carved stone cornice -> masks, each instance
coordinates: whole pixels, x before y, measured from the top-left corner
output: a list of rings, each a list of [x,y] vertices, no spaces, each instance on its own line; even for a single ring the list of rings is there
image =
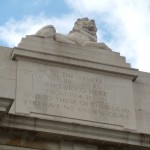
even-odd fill
[[[131,80],[135,80],[138,75],[138,70],[136,69],[130,68],[130,64],[126,63],[124,58],[119,55],[121,54],[101,49],[97,49],[85,47],[80,47],[76,45],[70,45],[62,43],[55,42],[55,41],[43,38],[41,38],[33,36],[27,36],[26,38],[22,39],[21,43],[16,47],[14,49],[11,56],[14,61],[20,57],[23,58],[27,58],[33,61],[36,60],[46,62],[52,62],[65,65],[74,66],[82,68],[105,72],[108,73],[114,74],[120,76],[122,76],[126,78],[130,78]]]
[[[89,126],[73,123],[60,122],[60,121],[45,120],[36,118],[28,117],[19,115],[5,114],[2,118],[0,124],[0,128],[11,128],[15,129],[24,130],[28,132],[37,132],[40,137],[43,138],[51,138],[51,136],[54,136],[64,140],[77,140],[89,142],[98,144],[103,143],[103,141],[110,143],[115,143],[120,145],[124,144],[130,146],[136,146],[146,148],[150,148],[150,135],[143,134],[131,131],[127,131],[117,130],[106,128],[99,127]]]

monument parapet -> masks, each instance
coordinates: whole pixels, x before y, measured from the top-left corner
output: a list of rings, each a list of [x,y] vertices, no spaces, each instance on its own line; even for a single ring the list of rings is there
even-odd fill
[[[132,129],[136,130],[136,126],[132,82],[137,76],[137,70],[130,68],[130,65],[126,63],[124,58],[117,53],[113,52],[108,46],[103,43],[97,43],[96,28],[95,21],[85,18],[76,21],[72,30],[68,35],[64,35],[57,33],[53,25],[46,26],[41,29],[34,35],[28,36],[22,40],[20,44],[14,50],[11,57],[18,60],[18,70],[17,74],[19,79],[17,83],[16,108],[16,113],[39,117],[41,115],[46,118],[49,119],[56,117],[56,119],[65,120],[78,123],[86,123],[90,125],[97,124],[106,124],[112,126]],[[19,106],[24,106],[23,108]]]
[[[146,142],[150,135],[145,135],[146,133],[150,134],[149,127],[150,123],[148,115],[150,112],[148,108],[150,105],[148,101],[150,90],[150,74],[140,72],[138,69],[134,69],[126,62],[125,58],[118,53],[113,51],[104,43],[97,41],[97,30],[95,21],[87,18],[81,18],[76,21],[72,30],[66,35],[58,33],[53,25],[48,25],[42,28],[33,35],[28,35],[22,39],[18,46],[8,50],[11,57],[2,57],[7,62],[12,62],[13,66],[7,66],[5,64],[3,69],[11,71],[12,76],[8,74],[6,82],[7,90],[10,94],[6,92],[0,95],[2,97],[9,100],[6,104],[5,109],[7,108],[7,119],[3,119],[4,125],[8,125],[12,128],[16,128],[21,130],[25,130],[29,133],[33,131],[47,138],[55,136],[64,140],[71,140],[74,144],[75,149],[80,149],[83,145],[76,146],[74,140],[89,144],[90,140],[94,145],[88,149],[93,150],[99,149],[97,144],[105,141],[107,144],[116,143],[120,145],[141,146],[150,147],[150,142]],[[61,149],[65,148],[65,144],[63,140]],[[10,87],[10,81],[14,84]],[[11,108],[12,99],[14,100]],[[73,150],[72,146],[68,149]],[[0,52],[4,52],[1,48]],[[4,79],[7,73],[3,76]],[[146,118],[141,117],[146,115]],[[141,143],[142,136],[144,137]],[[143,129],[146,125],[147,127]]]

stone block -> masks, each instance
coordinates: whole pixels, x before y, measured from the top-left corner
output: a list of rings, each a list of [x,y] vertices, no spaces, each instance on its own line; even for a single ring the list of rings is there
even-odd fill
[[[82,71],[75,69],[65,68],[67,67],[52,66],[44,64],[40,64],[18,60],[17,79],[17,87],[16,108],[16,112],[22,114],[30,115],[39,114],[50,116],[49,120],[52,116],[61,118],[61,120],[65,120],[66,117],[68,120],[73,121],[78,123],[78,120],[82,120],[91,124],[90,122],[106,123],[124,127],[127,128],[136,129],[133,98],[132,84],[131,80],[119,78],[114,76],[97,73]]]

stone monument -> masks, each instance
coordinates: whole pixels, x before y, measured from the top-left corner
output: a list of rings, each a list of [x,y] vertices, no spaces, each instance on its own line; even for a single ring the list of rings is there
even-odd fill
[[[128,149],[137,150],[150,150],[150,73],[141,72],[137,69],[132,68],[119,53],[113,51],[105,44],[97,41],[97,30],[95,21],[87,18],[81,18],[76,21],[72,30],[67,36],[56,32],[54,25],[48,25],[39,30],[35,35],[30,35],[23,38],[17,47],[12,48],[0,47],[0,138],[0,149],[29,150],[35,149],[56,150],[124,150]]]

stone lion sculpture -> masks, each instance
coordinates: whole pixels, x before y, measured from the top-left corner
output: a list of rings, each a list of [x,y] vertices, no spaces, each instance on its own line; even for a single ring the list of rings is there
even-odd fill
[[[77,19],[72,30],[73,31],[70,31],[68,35],[64,35],[62,34],[56,33],[54,26],[50,25],[48,25],[39,30],[35,35],[38,36],[46,38],[50,38],[54,40],[59,42],[71,44],[75,44],[81,46],[87,46],[99,48],[111,50],[110,49],[107,45],[103,44],[105,43],[97,42],[97,36],[96,34],[97,30],[96,25],[94,20],[91,20],[87,18],[80,18],[82,19]]]

